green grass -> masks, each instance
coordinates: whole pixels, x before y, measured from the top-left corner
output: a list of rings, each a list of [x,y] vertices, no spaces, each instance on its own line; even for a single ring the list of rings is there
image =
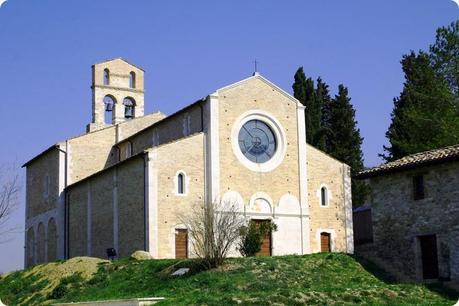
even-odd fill
[[[303,256],[241,258],[230,259],[224,267],[217,269],[179,277],[171,277],[170,272],[180,267],[189,267],[193,265],[193,261],[161,260],[135,261],[124,259],[111,264],[102,264],[93,278],[86,280],[78,276],[62,278],[59,284],[46,298],[58,298],[64,302],[137,297],[166,297],[165,301],[158,305],[229,305],[233,304],[252,305],[351,305],[359,304],[366,305],[453,305],[458,299],[457,293],[446,291],[438,284],[427,287],[421,284],[395,283],[375,266],[369,263],[344,254],[314,254]],[[20,272],[0,280],[0,296],[7,305],[15,305],[21,302],[21,296],[28,294],[27,290],[21,293],[17,281],[28,282],[20,279]],[[35,305],[42,305],[42,299]],[[33,305],[29,300],[28,305]]]

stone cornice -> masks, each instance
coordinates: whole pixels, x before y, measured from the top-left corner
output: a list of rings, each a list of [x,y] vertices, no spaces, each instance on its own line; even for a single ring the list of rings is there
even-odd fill
[[[91,89],[99,88],[104,89],[109,89],[120,90],[137,93],[145,93],[145,91],[143,90],[137,89],[135,88],[119,87],[107,85],[93,85],[92,84]]]

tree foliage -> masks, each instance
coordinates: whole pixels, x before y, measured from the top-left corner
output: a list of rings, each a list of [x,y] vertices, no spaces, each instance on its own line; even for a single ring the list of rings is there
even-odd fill
[[[264,237],[272,232],[277,230],[277,225],[271,222],[265,222],[258,224],[254,222],[249,222],[249,224],[240,228],[241,238],[239,245],[239,250],[242,255],[246,257],[251,257],[256,255],[261,249],[263,238]]]
[[[421,51],[417,53],[412,51],[408,54],[404,55],[401,61],[402,69],[405,75],[404,87],[399,97],[394,99],[394,106],[391,116],[391,123],[386,134],[390,144],[384,147],[386,154],[380,155],[389,162],[407,155],[459,143],[459,96],[458,91],[459,69],[459,20],[448,27],[442,27],[437,30],[437,36],[435,44],[431,45],[429,53]]]
[[[459,20],[457,20],[446,27],[440,27],[436,33],[436,40],[434,44],[430,46],[430,57],[433,68],[439,75],[445,79],[450,89],[457,99],[459,96]]]
[[[319,77],[315,86],[313,80],[305,75],[302,66],[295,73],[293,88],[294,95],[302,104],[306,106],[305,112],[306,128],[306,142],[329,154],[335,158],[351,166],[352,176],[363,170],[363,155],[361,150],[362,140],[355,118],[355,111],[350,101],[347,88],[342,85],[339,86],[339,93],[335,98],[331,98],[328,85]],[[353,192],[353,202],[355,206],[362,205],[365,199],[366,189],[364,183],[353,180],[352,184]]]
[[[355,118],[355,111],[351,103],[347,88],[341,84],[338,89],[338,93],[328,105],[328,117],[326,123],[327,127],[331,131],[328,135],[327,140],[327,153],[339,160],[345,163],[351,167],[351,175],[353,176],[363,170],[363,154],[361,148],[363,140],[357,127],[357,122]],[[352,196],[353,206],[357,207],[364,204],[367,188],[364,182],[352,179]]]

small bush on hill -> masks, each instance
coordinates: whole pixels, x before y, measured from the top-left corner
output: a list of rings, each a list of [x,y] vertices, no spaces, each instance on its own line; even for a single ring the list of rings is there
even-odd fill
[[[277,231],[277,224],[270,222],[265,222],[258,224],[254,222],[249,222],[248,226],[244,226],[240,228],[241,241],[239,245],[239,250],[242,255],[248,257],[255,256],[261,249],[263,238],[267,235],[271,234],[272,231]]]

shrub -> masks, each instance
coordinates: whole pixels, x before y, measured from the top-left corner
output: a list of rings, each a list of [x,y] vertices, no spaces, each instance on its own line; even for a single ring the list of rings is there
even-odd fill
[[[277,225],[272,222],[265,222],[258,224],[252,221],[246,226],[240,227],[240,232],[241,238],[239,246],[239,250],[242,255],[248,257],[255,256],[261,249],[263,238],[265,235],[269,234],[273,231],[277,231]]]
[[[216,203],[207,203],[196,205],[187,215],[183,215],[179,217],[181,221],[187,228],[192,245],[192,249],[205,269],[215,268],[223,264],[230,250],[240,237],[239,230],[244,223],[244,219],[236,203],[222,202]]]

